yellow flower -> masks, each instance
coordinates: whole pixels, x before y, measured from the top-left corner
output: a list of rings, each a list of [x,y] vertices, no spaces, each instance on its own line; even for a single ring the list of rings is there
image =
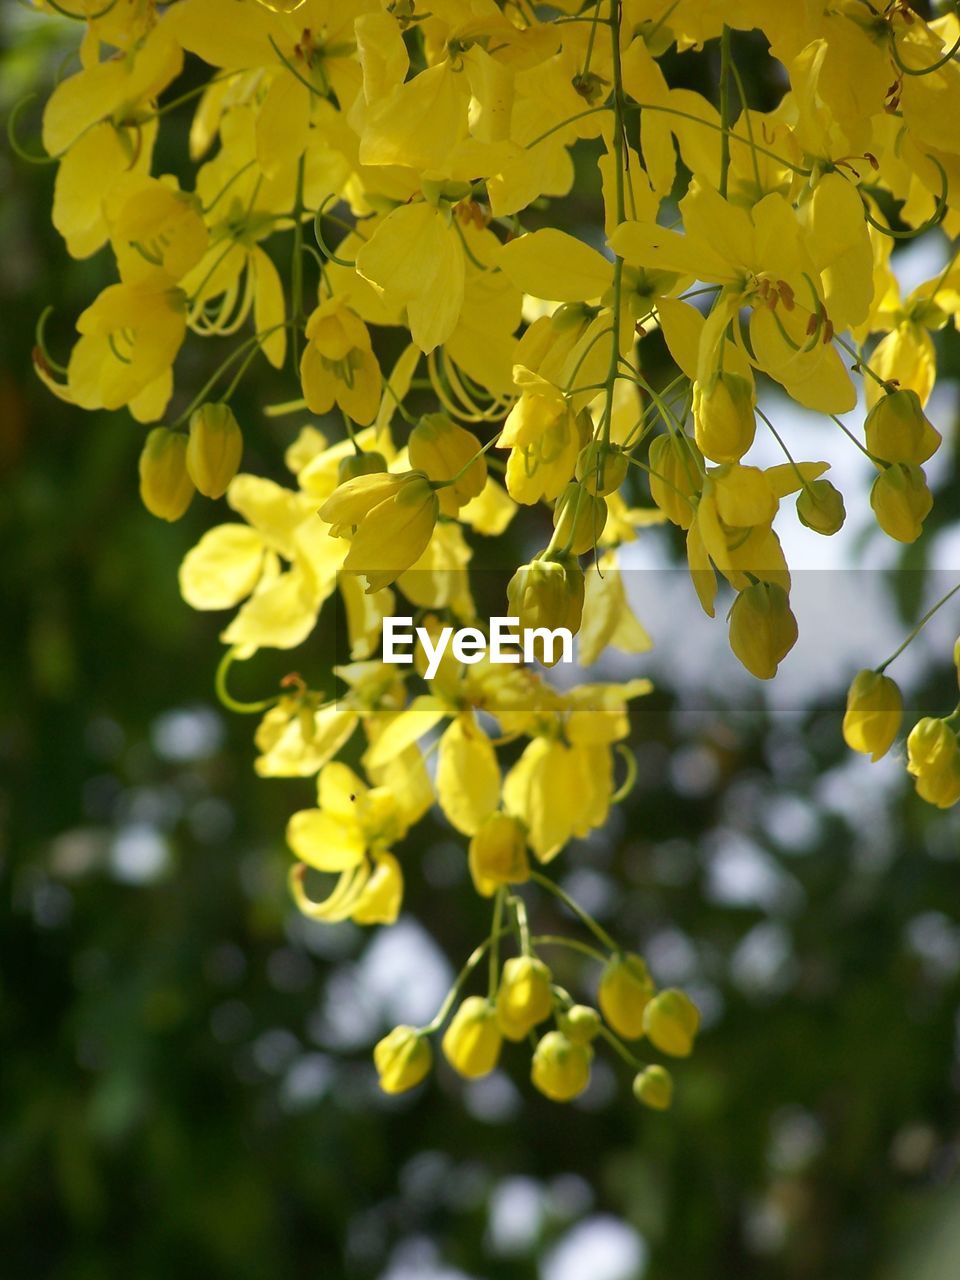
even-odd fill
[[[940,808],[950,808],[960,800],[960,746],[955,732],[944,720],[925,717],[915,725],[908,737],[908,772],[916,778],[916,790],[922,799]]]
[[[339,487],[320,510],[321,519],[330,522],[334,535],[354,524],[356,528],[343,567],[367,578],[367,592],[374,592],[388,585],[414,564],[424,552],[434,531],[439,512],[438,496],[422,472],[413,471],[397,475],[386,473],[359,476]]]
[[[857,674],[849,688],[843,724],[843,734],[846,744],[853,750],[870,755],[875,762],[886,754],[899,731],[903,713],[902,697],[898,686],[892,679],[873,670],[864,669]]]
[[[555,388],[538,378],[534,378],[509,413],[497,443],[498,448],[510,448],[507,462],[506,485],[510,496],[519,503],[527,505],[555,499],[574,474],[579,454],[584,442],[579,424],[567,401]]]
[[[789,597],[782,587],[774,583],[757,582],[751,584],[738,594],[729,614],[729,634],[732,651],[747,669],[759,679],[771,679],[776,673],[778,666],[796,642],[798,631],[796,620],[789,605]]]
[[[433,1055],[429,1041],[418,1029],[405,1025],[396,1027],[374,1047],[373,1056],[381,1089],[387,1094],[398,1094],[416,1087],[428,1074],[432,1066]]]
[[[637,1101],[655,1110],[668,1110],[671,1104],[673,1093],[673,1081],[668,1071],[660,1065],[650,1065],[635,1076],[633,1083],[633,1094]]]
[[[570,1101],[584,1091],[589,1083],[592,1051],[588,1045],[572,1041],[560,1031],[551,1031],[544,1035],[538,1043],[532,1059],[531,1077],[533,1083],[538,1090],[553,1101],[562,1102]]]
[[[135,417],[149,422],[163,414],[172,389],[172,365],[186,334],[186,312],[184,296],[171,280],[159,273],[141,282],[108,286],[78,318],[77,327],[80,336],[70,355],[67,374],[67,389],[74,402],[85,409],[117,409],[128,404]]]
[[[327,413],[335,403],[355,422],[365,425],[373,421],[379,408],[382,385],[380,368],[372,349],[369,332],[363,320],[338,296],[319,305],[308,318],[306,328],[307,343],[301,359],[300,372],[304,395],[311,413]]]
[[[529,955],[509,958],[504,964],[496,1004],[498,1024],[503,1035],[513,1041],[523,1040],[532,1028],[550,1016],[553,1006],[550,970],[543,962]]]
[[[531,631],[542,628],[553,631],[564,627],[574,635],[580,628],[584,596],[584,576],[577,561],[571,556],[537,559],[518,568],[509,582],[507,591],[510,616],[518,618],[521,631]],[[537,638],[537,659],[547,665],[554,665],[562,656],[562,645],[553,644],[548,654],[544,640]]]
[[[453,481],[439,489],[438,494],[441,513],[453,517],[457,516],[459,509],[482,492],[486,482],[487,470],[479,439],[471,432],[455,424],[445,414],[430,414],[424,416],[409,435],[408,452],[411,465],[426,474],[432,482]]]
[[[715,462],[726,463],[738,462],[753,443],[756,426],[754,407],[756,397],[753,382],[740,374],[719,371],[713,379],[705,384],[695,383],[693,395],[693,409],[696,443],[703,454]]]
[[[550,544],[559,550],[575,557],[597,548],[607,520],[607,504],[604,498],[591,494],[583,484],[572,481],[565,488],[557,499],[554,510],[555,532]]]
[[[628,470],[628,457],[617,444],[608,444],[599,440],[595,440],[583,447],[578,457],[575,470],[576,479],[580,481],[589,493],[602,497],[617,491],[625,480]]]
[[[197,197],[180,191],[170,179],[161,180],[137,175],[120,184],[105,203],[110,224],[111,242],[121,277],[125,282],[134,283],[160,273],[178,282],[200,261],[207,249],[209,237]]]
[[[652,499],[673,523],[684,529],[689,529],[696,513],[696,504],[703,486],[704,462],[699,448],[685,435],[668,432],[654,438],[649,448],[650,487]]]
[[[698,1009],[683,992],[676,989],[668,989],[661,992],[651,1000],[644,1012],[644,1031],[655,1047],[672,1056],[684,1057],[690,1054],[700,1021],[700,1015]]]
[[[207,403],[198,408],[191,416],[186,461],[190,476],[200,493],[211,498],[219,498],[224,494],[238,470],[242,454],[243,438],[239,425],[230,407],[224,403]]]
[[[442,1040],[443,1052],[453,1068],[461,1075],[468,1078],[479,1078],[491,1072],[497,1064],[502,1044],[502,1038],[497,1019],[496,1008],[491,1002],[480,996],[472,996],[463,1001],[453,1018]]]
[[[143,503],[152,514],[168,521],[177,521],[188,508],[195,492],[194,483],[188,472],[187,457],[187,438],[182,432],[175,432],[163,427],[157,427],[149,432],[139,459],[140,493]]]
[[[881,460],[894,463],[920,464],[928,460],[939,447],[942,438],[926,417],[917,392],[908,388],[889,392],[879,399],[868,414],[865,425],[866,444],[870,453]]]
[[[504,813],[491,813],[470,840],[468,855],[470,872],[477,893],[490,898],[499,885],[521,883],[529,878],[530,870],[522,827],[516,819]]]
[[[907,463],[894,463],[879,473],[871,489],[870,503],[881,529],[897,541],[912,543],[921,535],[923,522],[932,508],[933,502],[922,467]]]
[[[616,1033],[626,1039],[633,1040],[641,1037],[644,1030],[644,1012],[648,1003],[654,994],[655,987],[644,960],[638,955],[630,953],[614,956],[608,961],[601,978],[598,994],[600,1008],[607,1022]]]
[[[844,523],[846,513],[842,494],[829,480],[819,479],[806,484],[797,496],[796,507],[798,517],[805,526],[821,534],[828,536],[837,533]]]
[[[558,1027],[573,1043],[588,1044],[595,1040],[601,1029],[601,1020],[598,1011],[589,1006],[576,1003],[557,1016]]]

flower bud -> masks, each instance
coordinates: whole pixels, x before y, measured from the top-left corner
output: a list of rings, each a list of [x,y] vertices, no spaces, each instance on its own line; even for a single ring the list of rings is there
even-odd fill
[[[433,1057],[430,1043],[422,1033],[412,1026],[402,1025],[395,1028],[377,1043],[373,1052],[374,1063],[378,1074],[381,1089],[388,1094],[397,1094],[413,1088],[423,1080],[431,1069]]]
[[[149,432],[139,459],[140,495],[145,506],[153,515],[172,522],[178,520],[189,506],[196,488],[187,470],[187,438],[182,432],[175,432],[165,427],[156,427]]]
[[[521,883],[529,878],[530,870],[523,828],[518,820],[507,814],[498,812],[490,815],[470,840],[468,855],[470,873],[477,893],[489,898],[500,885]]]
[[[960,800],[960,746],[955,733],[946,721],[926,716],[916,724],[907,739],[908,759],[908,772],[916,778],[916,791],[922,799],[943,809],[951,807]]]
[[[899,389],[882,396],[869,412],[865,424],[866,446],[873,456],[887,462],[921,464],[935,453],[941,442],[941,436],[927,419],[916,391],[909,389]]]
[[[480,452],[482,446],[476,435],[453,422],[442,413],[425,415],[410,433],[408,451],[411,466],[422,471],[433,481],[456,480],[438,490],[441,511],[447,516],[456,516],[459,508],[481,493],[486,482],[487,468],[485,459]]]
[[[588,493],[602,497],[617,491],[625,480],[628,468],[628,459],[620,446],[597,440],[593,440],[581,450],[577,460],[575,472],[576,479],[581,482]]]
[[[341,459],[338,466],[338,485],[342,485],[356,477],[383,473],[387,472],[387,462],[383,455],[377,451],[359,452],[354,451]]]
[[[673,523],[687,530],[692,524],[697,502],[703,486],[703,458],[698,447],[686,435],[667,433],[654,438],[648,452],[649,480],[652,499]]]
[[[461,1075],[468,1078],[479,1078],[493,1070],[497,1063],[502,1045],[502,1038],[494,1005],[482,996],[472,996],[463,1001],[453,1018],[442,1040],[443,1052],[452,1067]]]
[[[559,1028],[572,1042],[582,1044],[590,1044],[600,1032],[601,1020],[598,1011],[589,1006],[576,1004],[561,1013],[557,1019]]]
[[[650,1108],[663,1111],[669,1109],[673,1094],[673,1081],[669,1072],[661,1065],[650,1065],[635,1076],[633,1083],[633,1094],[637,1101]]]
[[[198,491],[206,497],[217,499],[223,495],[239,468],[243,447],[242,433],[232,410],[225,403],[208,403],[199,407],[191,417],[186,456],[187,469]]]
[[[706,457],[718,463],[736,462],[748,451],[754,440],[756,425],[754,409],[755,391],[752,381],[738,374],[720,371],[708,384],[695,383],[693,391],[693,408],[696,444]]]
[[[878,475],[871,489],[870,503],[881,529],[891,537],[905,543],[912,543],[920,536],[923,521],[932,509],[933,501],[922,468],[914,465],[897,463],[890,466]]]
[[[544,1035],[538,1043],[532,1059],[531,1076],[533,1083],[538,1090],[553,1101],[562,1102],[569,1101],[584,1091],[589,1082],[592,1050],[589,1046],[572,1041],[560,1031],[551,1031]]]
[[[538,628],[553,630],[564,628],[575,634],[580,628],[584,596],[584,579],[582,570],[574,557],[559,557],[551,559],[538,559],[519,567],[511,579],[507,591],[510,615],[518,618],[521,631],[532,631]],[[544,644],[537,639],[537,658],[543,663],[547,657]],[[559,659],[561,647],[554,645],[552,653],[552,661],[545,664],[553,666]]]
[[[788,595],[780,585],[757,581],[738,594],[729,614],[729,637],[731,648],[744,667],[759,679],[770,679],[775,675],[779,664],[794,645],[799,635],[796,620],[790,608]]]
[[[530,956],[519,956],[507,960],[504,965],[496,1003],[498,1024],[503,1035],[513,1041],[521,1041],[532,1028],[550,1016],[553,1006],[550,970],[543,962]]]
[[[838,532],[845,522],[845,509],[842,494],[829,480],[819,479],[810,482],[801,489],[796,501],[796,508],[799,519],[806,527],[826,536],[830,536]]]
[[[700,1021],[699,1010],[682,991],[675,989],[666,989],[653,998],[644,1010],[644,1029],[651,1042],[661,1051],[675,1057],[685,1057],[690,1054]]]
[[[898,686],[892,679],[872,670],[864,669],[857,674],[849,688],[843,724],[844,740],[850,749],[869,755],[875,762],[886,754],[900,729],[903,711],[902,697]]]
[[[584,554],[597,546],[607,520],[607,505],[603,497],[593,496],[584,485],[571,481],[557,498],[554,510],[554,523],[556,532],[550,543],[559,549],[575,556]]]
[[[602,1012],[610,1027],[624,1039],[633,1040],[642,1037],[644,1026],[644,1011],[656,988],[642,957],[633,953],[614,955],[608,962],[602,974],[598,992],[598,1001]]]

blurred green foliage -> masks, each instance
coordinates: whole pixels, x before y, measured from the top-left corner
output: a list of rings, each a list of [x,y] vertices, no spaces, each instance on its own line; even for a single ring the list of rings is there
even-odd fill
[[[635,1242],[616,1271],[598,1253],[577,1272],[585,1280],[902,1280],[953,1280],[960,1272],[958,1000],[960,965],[956,816],[929,812],[887,773],[870,790],[844,759],[835,697],[779,719],[757,704],[750,714],[678,713],[677,693],[664,687],[635,712],[639,786],[606,834],[565,853],[566,866],[614,934],[649,953],[655,970],[692,985],[707,1015],[696,1056],[678,1068],[675,1111],[663,1117],[636,1108],[625,1077],[602,1070],[582,1105],[557,1109],[524,1085],[525,1049],[508,1057],[518,1085],[466,1088],[443,1068],[415,1097],[389,1101],[377,1094],[368,1047],[386,1025],[365,983],[377,937],[349,926],[309,928],[289,910],[283,831],[287,814],[310,801],[312,782],[252,782],[252,723],[219,713],[211,696],[219,620],[190,613],[175,589],[178,559],[216,517],[199,501],[180,525],[163,527],[140,508],[133,479],[143,431],[123,415],[81,415],[51,398],[30,373],[34,319],[48,302],[56,307],[50,342],[66,347],[72,319],[103,281],[104,260],[71,263],[48,221],[53,173],[2,153],[0,416],[2,643],[0,682],[0,1276],[57,1280],[438,1277],[568,1280],[572,1243],[586,1226]],[[436,974],[444,954],[454,968],[486,928],[486,908],[469,893],[462,850],[438,824],[403,847],[409,937]],[[7,17],[2,107],[54,75],[65,48],[62,24],[25,26]],[[274,386],[264,380],[245,397],[251,464],[279,475],[290,422],[263,420],[254,407]],[[919,574],[892,574],[889,587],[912,617]],[[534,929],[555,933],[570,923],[531,895]],[[958,520],[957,487],[938,493],[939,528]],[[931,703],[950,703],[950,672],[926,675]],[[732,865],[746,871],[754,893],[723,890]],[[208,355],[186,357],[184,384],[199,385]],[[589,218],[587,185],[569,205],[572,221]],[[596,975],[558,968],[585,995]],[[957,372],[957,339],[947,334],[941,358]],[[695,82],[712,71],[703,58],[682,68]],[[284,671],[282,660],[256,668],[266,684]],[[757,52],[754,89],[773,94]]]

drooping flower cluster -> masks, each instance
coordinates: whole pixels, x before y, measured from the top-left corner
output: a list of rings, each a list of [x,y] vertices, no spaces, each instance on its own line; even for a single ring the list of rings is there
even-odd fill
[[[610,645],[637,655],[650,645],[617,577],[618,549],[658,521],[682,530],[694,589],[711,617],[722,581],[735,593],[728,617],[731,649],[753,675],[770,679],[797,638],[789,570],[774,525],[786,498],[812,533],[831,536],[844,524],[844,502],[823,461],[795,459],[803,443],[784,439],[759,403],[771,382],[801,408],[832,419],[867,401],[860,447],[876,469],[870,500],[881,530],[902,543],[918,539],[932,503],[923,468],[941,442],[924,411],[936,378],[932,333],[960,314],[957,257],[902,299],[890,252],[899,238],[959,230],[960,22],[954,14],[926,23],[902,0],[847,0],[803,5],[701,0],[285,0],[35,0],[37,8],[83,21],[79,69],[56,85],[43,112],[43,146],[58,162],[52,220],[75,258],[110,246],[118,275],[77,319],[78,340],[61,366],[38,337],[37,371],[57,396],[87,409],[123,409],[148,426],[140,466],[140,493],[154,515],[177,520],[196,493],[225,500],[238,518],[212,527],[183,561],[181,593],[197,609],[236,610],[222,632],[221,697],[230,664],[265,648],[296,650],[342,608],[350,658],[336,668],[339,696],[327,697],[295,677],[261,711],[256,768],[261,777],[318,777],[317,806],[292,815],[293,898],[311,918],[389,924],[401,908],[403,873],[393,849],[434,803],[465,838],[474,887],[494,900],[491,933],[461,976],[489,957],[490,989],[461,1003],[442,1040],[446,1057],[467,1077],[493,1069],[503,1038],[521,1040],[553,1016],[532,1057],[533,1083],[551,1099],[573,1098],[587,1083],[594,1039],[647,1039],[666,1054],[689,1053],[699,1017],[682,992],[655,992],[644,966],[581,913],[606,958],[597,1014],[555,984],[528,929],[520,883],[559,891],[536,867],[603,823],[620,793],[613,774],[644,679],[555,690],[535,668],[442,659],[430,675],[423,644],[408,669],[379,660],[381,622],[399,608],[416,612],[428,637],[450,622],[482,629],[468,571],[480,539],[498,539],[521,507],[543,513],[541,550],[512,572],[504,603],[525,627],[576,631],[583,667]],[[270,410],[301,417],[286,454],[294,484],[240,472],[244,438],[231,403],[258,355],[297,382],[289,401]],[[951,721],[922,720],[909,737],[910,769],[924,798],[942,806],[960,800],[960,751]],[[848,743],[878,758],[900,729],[897,687],[878,670],[857,676],[844,725]],[[459,997],[460,982],[431,1028],[398,1028],[377,1047],[376,1065],[389,1092],[415,1085],[430,1068],[429,1040]],[[187,336],[237,337],[234,350],[183,410],[171,415],[174,363]],[[738,42],[759,29],[788,86],[773,111],[751,107],[735,59]],[[585,239],[543,221],[573,188],[575,152],[597,167],[603,207]],[[716,99],[669,84],[661,60],[715,44],[721,57]],[[192,100],[189,179],[155,171],[154,146],[165,117]],[[656,1108],[670,1104],[670,1077],[655,1065],[637,1074],[635,1095]],[[748,460],[758,430],[772,432],[785,461],[762,470]],[[650,378],[652,342],[670,356],[672,376]],[[499,965],[506,936],[519,954]],[[322,897],[313,882],[336,876]]]

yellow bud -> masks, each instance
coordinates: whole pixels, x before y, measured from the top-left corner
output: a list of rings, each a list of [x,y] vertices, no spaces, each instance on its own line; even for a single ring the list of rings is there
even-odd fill
[[[796,620],[790,608],[788,595],[780,585],[763,582],[750,585],[738,594],[729,614],[729,637],[731,648],[744,667],[759,679],[770,679],[775,675],[779,664],[797,641],[798,631]]]
[[[849,688],[843,724],[843,738],[850,749],[869,755],[875,762],[886,754],[899,731],[903,712],[902,696],[896,683],[891,678],[865,668],[857,674]]]
[[[319,509],[320,518],[331,525],[331,533],[335,536],[340,536],[359,524],[364,517],[377,506],[395,496],[405,478],[401,473],[373,472],[351,477],[340,484]]]
[[[543,962],[530,956],[519,956],[507,960],[504,965],[496,1003],[498,1023],[503,1035],[512,1041],[520,1041],[538,1024],[550,1016],[553,1006],[550,970]]]
[[[477,1078],[488,1074],[497,1065],[502,1043],[495,1006],[483,997],[472,996],[463,1001],[453,1018],[443,1038],[442,1045],[444,1054],[453,1068],[464,1077]]]
[[[443,414],[436,413],[424,416],[410,434],[408,448],[410,462],[413,467],[424,472],[431,481],[446,481],[458,477],[453,483],[438,490],[441,511],[446,515],[456,516],[459,508],[481,493],[486,483],[487,469],[485,458],[480,453],[482,446],[476,435],[453,422]]]
[[[222,496],[239,468],[243,446],[243,437],[235,416],[229,406],[223,403],[209,403],[201,406],[191,416],[186,458],[187,469],[198,491],[205,496],[216,499]]]
[[[578,562],[568,555],[551,559],[538,559],[520,566],[511,579],[507,589],[510,616],[517,617],[521,630],[566,628],[575,634],[580,627],[584,597],[584,577]],[[552,666],[559,659],[561,646],[554,646]],[[542,662],[547,658],[543,645],[539,645],[538,660]]]
[[[941,436],[927,419],[916,391],[909,389],[901,389],[885,394],[870,410],[865,423],[866,444],[870,453],[883,461],[920,464],[929,459],[937,450],[941,442]]]
[[[829,480],[819,479],[810,482],[801,489],[796,501],[796,508],[799,519],[807,527],[823,535],[830,536],[838,532],[845,522],[845,509],[842,494]]]
[[[692,524],[697,502],[703,486],[703,458],[698,447],[685,435],[667,433],[654,438],[650,446],[648,456],[650,490],[654,502],[674,524],[686,530]]]
[[[607,504],[603,497],[593,496],[582,483],[570,482],[557,499],[554,510],[554,523],[556,532],[550,544],[575,556],[584,554],[597,546],[607,520]]]
[[[559,1015],[557,1020],[559,1028],[572,1042],[582,1044],[590,1044],[599,1033],[601,1024],[599,1012],[591,1007],[577,1003]]]
[[[533,1083],[538,1090],[553,1101],[562,1102],[569,1101],[584,1091],[589,1082],[592,1050],[589,1046],[572,1041],[560,1031],[551,1031],[542,1037],[538,1043],[532,1059],[531,1076]]]
[[[908,772],[916,778],[916,791],[922,799],[941,808],[950,808],[960,800],[960,749],[955,732],[945,720],[925,717],[916,724],[907,738]]]
[[[617,491],[625,480],[628,468],[627,456],[618,445],[593,440],[581,450],[577,460],[575,472],[576,479],[581,481],[587,492],[599,496],[606,496]]]
[[[700,1021],[699,1010],[681,990],[667,989],[654,997],[646,1007],[644,1015],[644,1029],[651,1042],[661,1051],[675,1057],[684,1057],[690,1054]]]
[[[374,1062],[378,1075],[381,1089],[388,1094],[397,1094],[413,1088],[425,1078],[432,1066],[432,1050],[429,1042],[423,1034],[415,1028],[402,1025],[395,1028],[376,1044],[373,1053]]]
[[[736,373],[721,372],[707,384],[694,383],[693,408],[696,443],[705,456],[718,463],[736,462],[748,451],[754,440],[756,425],[754,409],[755,393],[752,381]]]
[[[338,466],[338,485],[342,485],[357,477],[385,473],[387,469],[387,461],[381,453],[375,451],[354,452],[341,459]]]
[[[933,501],[921,467],[909,464],[897,463],[890,466],[878,475],[871,489],[870,502],[881,529],[891,537],[905,543],[912,543],[920,536],[923,521],[932,509]]]
[[[523,828],[515,818],[503,813],[493,813],[486,819],[469,843],[469,867],[475,888],[483,896],[490,897],[499,885],[521,883],[529,878],[530,871]]]
[[[608,962],[601,977],[598,993],[600,1009],[611,1028],[624,1039],[633,1040],[641,1037],[644,1029],[644,1010],[654,994],[655,985],[641,956],[632,953],[613,956]]]
[[[195,489],[187,468],[187,436],[164,427],[156,427],[149,432],[139,459],[140,495],[145,506],[153,515],[172,522],[178,520],[190,505]]]
[[[633,1083],[633,1094],[637,1101],[655,1110],[668,1110],[671,1104],[673,1093],[673,1081],[669,1072],[661,1065],[650,1065],[635,1076]]]

